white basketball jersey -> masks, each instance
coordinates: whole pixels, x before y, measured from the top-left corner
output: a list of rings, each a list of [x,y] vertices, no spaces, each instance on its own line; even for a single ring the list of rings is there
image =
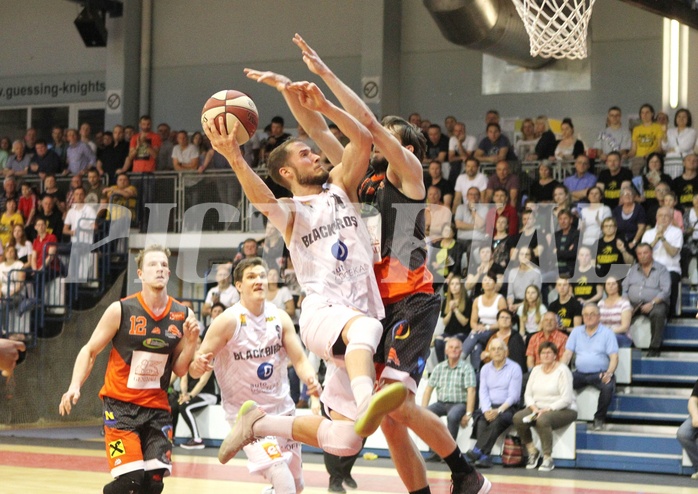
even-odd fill
[[[335,303],[356,309],[367,315],[380,319],[384,318],[384,310],[374,273],[370,238],[367,228],[343,189],[331,184],[326,184],[320,194],[302,197],[293,197],[295,217],[289,250],[297,277],[308,299],[319,297],[331,303]]]
[[[241,405],[248,400],[255,400],[265,412],[276,414],[284,414],[294,410],[294,404],[291,398],[287,371],[288,357],[283,345],[282,334],[283,330],[276,305],[266,302],[263,314],[259,316],[252,315],[240,302],[225,310],[238,320],[238,327],[233,336],[215,358],[214,371],[221,391],[222,403],[228,421],[234,421]]]

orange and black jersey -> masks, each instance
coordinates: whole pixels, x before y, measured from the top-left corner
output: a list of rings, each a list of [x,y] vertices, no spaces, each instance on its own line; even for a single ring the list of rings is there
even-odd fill
[[[369,167],[366,177],[358,189],[359,200],[373,208],[380,218],[380,261],[374,265],[377,281],[384,304],[394,303],[413,293],[433,293],[432,281],[433,277],[426,267],[427,253],[425,239],[426,235],[425,220],[425,201],[411,199],[398,190],[386,177],[384,172],[378,172]]]
[[[118,331],[112,342],[113,346],[109,356],[104,385],[100,392],[100,397],[106,396],[145,407],[169,410],[167,394],[173,363],[173,353],[183,336],[183,328],[189,309],[170,297],[164,311],[159,316],[155,316],[146,305],[140,293],[121,299],[121,319]]]

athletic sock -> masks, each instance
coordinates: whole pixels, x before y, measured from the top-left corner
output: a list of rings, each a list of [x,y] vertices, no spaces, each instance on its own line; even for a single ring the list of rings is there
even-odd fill
[[[415,491],[411,491],[407,494],[431,494],[430,488],[431,487],[427,486],[423,488]]]
[[[370,399],[373,393],[374,386],[374,382],[372,378],[368,376],[358,376],[351,380],[351,387],[357,406],[357,416],[361,416],[366,410]]]
[[[456,446],[455,450],[444,459],[450,469],[452,473],[462,473],[467,474],[473,471],[472,466],[468,464],[466,460],[464,459],[458,446]]]
[[[289,439],[293,439],[292,437],[293,423],[296,417],[282,416],[276,416],[267,414],[256,422],[252,428],[255,435],[259,437],[270,436],[276,436]]]

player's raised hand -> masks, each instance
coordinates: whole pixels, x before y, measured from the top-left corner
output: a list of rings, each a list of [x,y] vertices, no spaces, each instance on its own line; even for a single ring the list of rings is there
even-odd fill
[[[277,89],[279,91],[284,91],[291,82],[291,81],[288,77],[271,71],[260,71],[248,68],[243,69],[247,77],[257,82],[266,84]]]
[[[59,405],[59,412],[62,417],[71,413],[72,405],[76,405],[80,397],[80,390],[71,388],[67,392],[62,395],[61,401]]]
[[[320,112],[327,105],[328,101],[320,89],[316,84],[305,81],[301,82],[296,82],[289,84],[288,89],[290,91],[296,93],[302,106],[310,110]]]
[[[330,72],[330,70],[315,51],[307,43],[297,32],[292,41],[301,49],[304,61],[312,73],[322,76]]]
[[[187,342],[196,344],[198,341],[200,330],[200,326],[194,315],[190,314],[185,321],[183,325],[183,339],[187,340]]]
[[[190,365],[190,370],[194,370],[197,371],[196,374],[203,374],[206,372],[213,370],[213,353],[207,353],[196,356]]]
[[[239,158],[243,160],[240,148],[235,136],[240,123],[236,121],[232,129],[226,129],[224,121],[224,116],[221,115],[216,119],[218,126],[215,121],[209,121],[203,127],[206,134],[210,141],[212,148],[226,158],[232,164],[234,159]]]

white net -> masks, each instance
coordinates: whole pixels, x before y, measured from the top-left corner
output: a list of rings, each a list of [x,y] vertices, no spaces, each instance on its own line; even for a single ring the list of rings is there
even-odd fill
[[[582,59],[587,57],[587,39],[588,23],[595,0],[512,0],[523,22],[530,39],[530,55],[548,58]]]

